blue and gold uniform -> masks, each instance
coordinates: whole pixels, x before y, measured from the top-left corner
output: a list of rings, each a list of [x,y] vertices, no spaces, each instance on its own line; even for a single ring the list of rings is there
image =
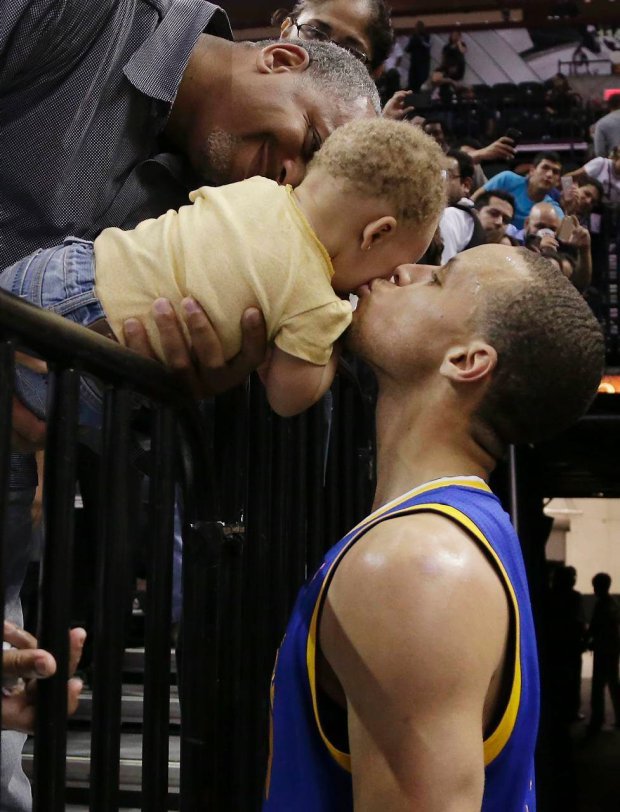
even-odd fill
[[[316,688],[316,649],[319,618],[329,584],[340,561],[356,541],[379,522],[423,511],[444,515],[465,529],[485,554],[505,587],[510,613],[509,671],[503,703],[493,728],[484,739],[485,781],[482,812],[535,812],[534,754],[539,712],[539,684],[535,636],[525,572],[519,542],[508,516],[486,484],[475,476],[437,480],[417,488],[372,513],[328,552],[319,570],[299,595],[277,658],[271,689],[271,746],[263,812],[345,812],[353,809],[350,757],[348,750],[345,713]]]

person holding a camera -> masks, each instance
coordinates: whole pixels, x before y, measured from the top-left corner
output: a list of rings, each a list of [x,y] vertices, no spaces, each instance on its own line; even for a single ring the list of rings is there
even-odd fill
[[[559,252],[567,254],[575,260],[575,267],[570,279],[581,292],[589,285],[592,273],[591,246],[590,234],[587,228],[581,225],[575,215],[567,215],[561,221],[554,206],[549,203],[539,203],[533,207],[525,222],[524,229],[514,235],[527,248],[548,258],[552,258]]]

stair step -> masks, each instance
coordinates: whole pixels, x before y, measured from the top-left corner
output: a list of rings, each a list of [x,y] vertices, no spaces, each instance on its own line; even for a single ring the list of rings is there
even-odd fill
[[[84,805],[70,804],[66,804],[65,807],[66,812],[89,812],[89,807]],[[137,808],[130,808],[119,806],[119,812],[142,812]]]
[[[123,663],[123,671],[127,673],[144,673],[144,667],[145,651],[144,647],[125,648]],[[170,670],[171,674],[177,674],[175,651],[171,650],[171,655]]]
[[[122,690],[121,719],[123,723],[132,723],[143,722],[144,686],[140,684],[124,684]],[[72,718],[79,721],[90,720],[92,716],[92,705],[93,701],[92,690],[84,689],[80,697],[80,701],[77,710]],[[177,687],[173,685],[170,688],[170,724],[180,725],[180,706]]]
[[[69,730],[67,736],[66,781],[68,786],[87,786],[89,781],[90,765],[90,731],[78,730]],[[142,735],[133,733],[122,733],[120,753],[120,789],[125,790],[135,790],[141,786],[142,764]],[[180,738],[172,735],[169,739],[169,758],[168,777],[169,791],[178,791],[180,779]],[[33,740],[29,738],[24,749],[23,762],[24,770],[28,776],[32,778],[33,758]]]

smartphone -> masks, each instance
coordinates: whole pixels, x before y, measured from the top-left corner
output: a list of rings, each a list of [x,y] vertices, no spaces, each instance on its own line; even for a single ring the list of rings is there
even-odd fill
[[[557,239],[561,242],[569,242],[574,230],[579,223],[573,215],[564,217],[557,232]]]
[[[522,136],[522,132],[515,128],[511,128],[513,127],[507,129],[504,136],[510,138],[514,143],[514,147],[518,144]]]
[[[430,106],[430,98],[428,94],[411,92],[406,95],[403,103],[405,108],[412,107],[415,109],[409,113],[407,113],[406,118],[411,119],[419,115],[423,116]]]
[[[572,188],[574,182],[572,176],[566,175],[561,177],[561,187],[564,194]]]

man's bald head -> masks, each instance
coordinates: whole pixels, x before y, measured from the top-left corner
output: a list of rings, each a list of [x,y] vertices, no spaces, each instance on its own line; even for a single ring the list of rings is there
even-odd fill
[[[534,205],[525,221],[525,228],[526,234],[534,234],[541,229],[550,229],[556,234],[561,222],[561,218],[556,208],[550,203],[542,202]]]

